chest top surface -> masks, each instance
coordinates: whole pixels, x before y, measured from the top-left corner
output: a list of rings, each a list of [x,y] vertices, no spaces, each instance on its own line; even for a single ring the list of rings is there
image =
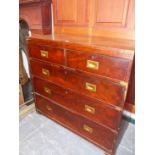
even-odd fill
[[[29,44],[33,44],[50,46],[54,46],[60,48],[73,50],[77,51],[81,51],[94,53],[99,54],[103,54],[105,55],[117,57],[130,59],[132,60],[134,56],[134,50],[135,44],[133,40],[115,39],[111,38],[97,37],[77,36],[69,35],[55,34],[57,35],[33,35],[30,37],[27,40]]]

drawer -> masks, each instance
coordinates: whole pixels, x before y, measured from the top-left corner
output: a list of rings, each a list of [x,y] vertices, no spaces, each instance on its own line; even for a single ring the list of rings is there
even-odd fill
[[[56,66],[52,64],[46,63],[41,62],[33,60],[30,60],[30,62],[31,74],[36,75],[47,80],[53,81],[57,81],[59,83],[64,83],[65,75],[65,69],[64,71],[63,67],[59,66]]]
[[[127,72],[129,65],[129,60],[127,59],[117,58],[104,55],[96,54],[92,54],[83,52],[73,51],[67,50],[67,65],[72,68],[74,68],[85,71],[97,74],[108,77],[120,80],[126,81],[127,76]]]
[[[119,111],[117,111],[109,107],[103,102],[81,95],[70,90],[56,85],[52,83],[47,82],[37,78],[33,78],[34,89],[35,91],[36,92],[49,98],[61,105],[73,111],[78,113],[91,120],[103,125],[111,128],[115,130],[118,130],[120,124],[121,116],[121,112]]]
[[[49,46],[33,45],[30,44],[29,47],[29,56],[33,58],[36,58],[42,60],[48,61],[54,63],[61,64],[63,65],[65,60],[64,59],[64,50],[62,49],[50,47]]]
[[[36,108],[41,112],[62,125],[70,129],[76,133],[89,140],[92,142],[93,142],[107,151],[111,152],[113,148],[113,146],[116,136],[116,134],[112,132],[112,131],[97,124],[93,122],[88,120],[81,116],[73,113],[64,109],[56,104],[45,99],[37,95],[35,95],[36,97]]]
[[[56,66],[39,62],[31,61],[31,70],[32,74],[39,76],[45,79],[53,82],[81,93],[81,94],[86,95],[92,98],[96,98],[97,99],[105,102],[109,104],[114,105],[121,107],[123,107],[125,92],[125,87],[123,87],[119,84],[106,79],[97,77],[88,74],[82,73],[84,72],[79,72],[72,70],[65,69],[59,66]]]

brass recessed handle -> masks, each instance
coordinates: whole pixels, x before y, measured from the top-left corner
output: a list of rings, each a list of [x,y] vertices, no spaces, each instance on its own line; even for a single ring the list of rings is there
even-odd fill
[[[92,106],[85,105],[85,111],[92,114],[95,114],[95,108],[91,107]]]
[[[42,74],[48,76],[49,76],[49,70],[44,68],[42,68]]]
[[[48,58],[48,51],[40,50],[41,57]]]
[[[90,127],[84,124],[83,127],[83,128],[86,132],[93,133],[93,128]]]
[[[96,92],[96,85],[86,82],[85,87],[87,90],[94,92]]]
[[[51,94],[51,90],[49,88],[45,87],[44,88],[44,92],[48,93],[46,94]]]
[[[52,111],[52,107],[48,105],[46,105],[46,109],[49,111]]]
[[[92,69],[98,70],[99,68],[99,62],[90,60],[87,60],[87,62],[86,67]]]

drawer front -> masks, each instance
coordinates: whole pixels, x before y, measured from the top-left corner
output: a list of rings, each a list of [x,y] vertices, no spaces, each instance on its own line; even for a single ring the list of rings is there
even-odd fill
[[[34,75],[38,76],[47,80],[53,81],[53,82],[64,83],[65,77],[65,72],[63,68],[59,66],[55,66],[50,64],[40,62],[32,60],[30,60],[31,73]]]
[[[109,104],[115,105],[121,107],[123,107],[124,98],[125,88],[118,84],[106,79],[93,76],[84,73],[80,73],[75,71],[68,70],[67,72],[66,70],[66,77],[65,86],[72,89],[77,91],[84,95],[86,95],[92,98],[99,99],[97,100],[103,101]]]
[[[85,96],[83,96],[67,89],[60,87],[52,83],[47,82],[37,78],[33,78],[34,87],[35,91],[36,92],[49,98],[65,107],[66,107],[71,110],[79,113],[88,118],[96,122],[109,127],[115,130],[118,130],[120,124],[121,116],[121,112],[115,110],[109,107],[107,107],[105,103],[101,102],[98,101]]]
[[[80,73],[76,71],[65,69],[64,69],[61,67],[57,66],[53,66],[38,62],[32,61],[31,62],[31,70],[32,74],[39,76],[47,80],[49,80],[63,86],[67,88],[70,88],[81,93],[81,94],[85,95],[98,99],[107,103],[121,107],[123,107],[125,90],[125,87],[123,87],[119,84],[111,82],[111,81],[106,79],[88,75],[89,74],[81,73]]]
[[[37,58],[38,59],[47,61],[55,63],[61,64],[63,65],[65,60],[64,59],[64,50],[62,49],[56,48],[52,48],[48,46],[33,45],[29,45],[29,56],[33,58]]]
[[[129,64],[129,60],[120,58],[116,58],[108,56],[96,54],[91,54],[82,52],[74,51],[69,51],[68,49],[67,54],[67,65],[70,67],[82,70],[93,73],[108,77],[117,79],[121,80],[126,81],[127,72]]]
[[[116,137],[116,134],[109,130],[99,125],[88,120],[81,116],[68,111],[59,106],[54,103],[42,98],[42,97],[36,95],[36,108],[38,109],[46,115],[47,114],[50,118],[55,120],[66,127],[67,127],[77,133],[98,145],[101,147],[105,148],[109,151],[111,151],[113,148],[114,141]]]

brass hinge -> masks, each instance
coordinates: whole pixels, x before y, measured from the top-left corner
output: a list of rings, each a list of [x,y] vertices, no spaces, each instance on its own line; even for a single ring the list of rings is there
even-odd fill
[[[128,85],[128,82],[122,81],[119,82],[121,86],[125,87],[124,96],[124,102],[127,94]]]
[[[127,93],[128,83],[129,82],[121,81],[119,83],[124,89],[123,91],[124,95],[123,93],[123,97],[124,103],[126,98]],[[120,107],[115,107],[116,110],[120,112],[122,112],[124,110]]]
[[[124,93],[124,101],[125,101],[127,93],[127,87]]]
[[[123,111],[123,109],[119,107],[115,107],[115,109],[119,111]]]
[[[128,84],[128,82],[122,81],[119,82],[121,86],[123,86],[127,88]]]

